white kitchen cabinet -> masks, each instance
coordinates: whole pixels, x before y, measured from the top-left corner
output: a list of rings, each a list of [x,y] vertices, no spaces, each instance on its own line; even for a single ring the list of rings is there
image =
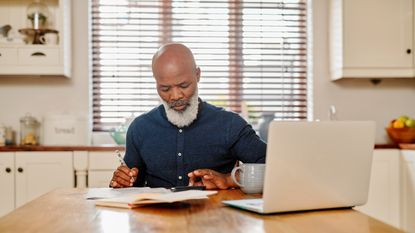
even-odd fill
[[[14,152],[0,152],[0,187],[1,185],[0,192],[0,217],[6,214],[11,211],[15,209],[15,199],[14,178],[15,174],[14,161]]]
[[[15,166],[17,170],[16,177],[16,208],[27,202],[32,200],[56,188],[65,187],[69,188],[74,187],[74,176],[72,152],[58,152],[43,151],[39,152],[15,152]]]
[[[38,152],[4,152],[0,153],[0,167],[1,171],[0,186],[2,187],[0,201],[0,215],[8,212],[54,189],[62,187],[70,188],[74,186],[74,174],[72,152],[62,152],[40,151]],[[10,167],[10,174],[5,170]]]
[[[70,0],[46,0],[40,1],[47,5],[50,15],[48,19],[49,24],[46,28],[58,31],[58,39],[56,43],[44,44],[33,44],[33,37],[29,36],[25,43],[17,38],[24,38],[26,37],[17,30],[22,29],[26,29],[31,27],[28,22],[26,10],[29,5],[34,0],[2,0],[0,3],[0,26],[11,25],[12,28],[9,33],[9,40],[0,40],[0,76],[25,76],[29,75],[52,76],[60,76],[71,77],[71,63],[70,14],[71,4]],[[45,31],[39,32],[43,34]]]
[[[400,154],[400,150],[396,149],[379,149],[374,151],[372,167],[368,201],[366,205],[354,208],[368,215],[398,228],[400,228]]]
[[[110,151],[93,151],[89,153],[88,160],[88,187],[108,187],[114,171],[115,171],[119,165],[120,167],[120,163],[114,152]]]
[[[414,65],[413,46],[414,42],[413,33],[414,26],[413,9],[413,0],[330,0],[330,66],[332,79],[348,78],[383,78],[414,77]]]
[[[415,173],[415,150],[402,150],[402,196],[401,194],[402,200],[402,209],[401,213],[402,217],[401,226],[402,224],[402,229],[406,232],[415,233]]]

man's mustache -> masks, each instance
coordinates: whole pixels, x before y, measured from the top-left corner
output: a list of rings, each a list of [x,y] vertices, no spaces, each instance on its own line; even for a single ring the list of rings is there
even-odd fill
[[[169,103],[169,107],[172,108],[179,106],[186,105],[184,106],[188,106],[191,104],[188,101],[180,99],[181,100],[172,101],[174,102]]]

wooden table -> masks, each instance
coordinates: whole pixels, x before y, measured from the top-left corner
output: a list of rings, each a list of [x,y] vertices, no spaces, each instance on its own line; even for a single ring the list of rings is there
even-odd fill
[[[239,190],[230,190],[222,191],[206,200],[197,200],[180,203],[149,206],[130,210],[95,206],[93,201],[85,199],[86,189],[58,189],[43,196],[21,207],[0,219],[0,232],[20,232],[60,232],[64,233],[81,232],[115,232],[119,233],[136,232],[220,232],[285,232],[290,233],[305,232],[309,233],[318,232],[327,232],[331,233],[342,232],[364,233],[369,232],[402,232],[394,228],[352,209],[314,211],[283,214],[261,215],[223,206],[220,200],[237,199],[248,197]]]

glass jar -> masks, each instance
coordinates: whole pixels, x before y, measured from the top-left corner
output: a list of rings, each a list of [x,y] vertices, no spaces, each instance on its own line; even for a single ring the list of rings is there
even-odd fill
[[[37,30],[38,29],[43,29],[47,28],[47,26],[49,15],[49,11],[47,5],[43,3],[39,0],[35,0],[28,6],[27,11],[27,18],[30,22],[30,27]]]
[[[23,145],[37,145],[39,144],[40,134],[40,122],[35,118],[29,115],[31,114],[26,114],[26,116],[22,117],[20,120],[20,144]]]

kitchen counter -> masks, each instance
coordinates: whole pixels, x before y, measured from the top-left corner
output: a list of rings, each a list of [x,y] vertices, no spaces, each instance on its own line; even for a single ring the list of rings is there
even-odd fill
[[[375,144],[375,149],[395,149],[393,148],[399,149],[399,145],[393,144]]]
[[[411,143],[413,144],[399,144],[399,148],[401,149],[410,150],[415,150],[415,143]]]
[[[0,152],[5,151],[108,151],[121,150],[125,150],[124,146],[109,145],[93,146],[41,146],[43,145],[35,146],[24,146],[17,145],[13,146],[0,146]],[[400,149],[398,148],[405,149],[415,149],[415,144],[402,144],[398,145],[394,144],[376,144],[374,149],[394,149],[392,148]]]
[[[42,145],[36,146],[23,146],[18,145],[14,146],[4,146],[0,147],[0,152],[5,151],[110,151],[119,150],[123,150],[126,148],[123,146],[110,145],[94,146],[40,146]]]

